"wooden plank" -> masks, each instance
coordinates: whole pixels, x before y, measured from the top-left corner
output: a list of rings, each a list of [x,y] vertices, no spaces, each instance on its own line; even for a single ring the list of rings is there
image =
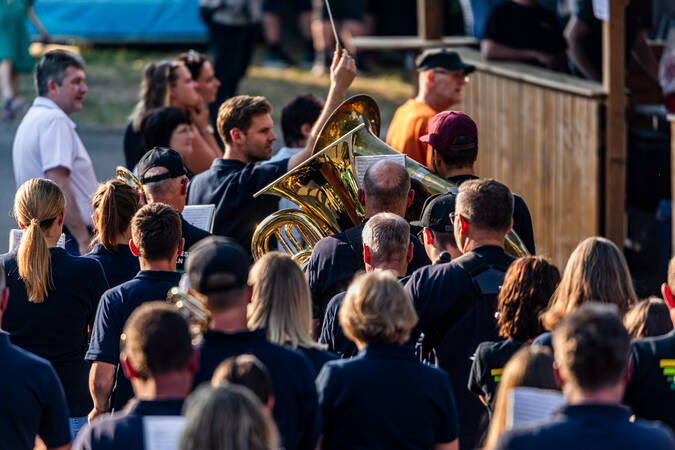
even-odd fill
[[[478,41],[474,37],[468,36],[445,36],[439,39],[423,39],[418,36],[356,36],[350,39],[350,45],[355,47],[360,50],[370,50],[374,51],[391,50],[419,50],[434,47],[457,47],[477,45]]]
[[[675,199],[675,114],[669,114],[668,119],[671,124],[671,149],[670,154],[671,162],[671,206],[675,206],[672,203]],[[671,220],[671,240],[675,242],[675,220]],[[673,254],[675,254],[675,245],[672,245],[673,250]],[[672,210],[675,211],[675,207],[672,207]]]
[[[623,1],[609,1],[610,19],[603,22],[603,86],[607,93],[606,122],[605,179],[604,230],[604,235],[622,249],[626,233],[625,218],[626,149],[625,96],[625,9]]]
[[[443,0],[417,0],[417,14],[418,36],[420,39],[431,40],[440,40],[443,35]]]

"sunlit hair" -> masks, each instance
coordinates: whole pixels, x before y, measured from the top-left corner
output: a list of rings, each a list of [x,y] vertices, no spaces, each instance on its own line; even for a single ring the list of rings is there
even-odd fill
[[[496,445],[501,433],[505,430],[507,421],[509,392],[515,387],[530,387],[553,390],[559,390],[553,372],[553,357],[549,348],[537,346],[532,347],[528,346],[517,351],[511,358],[505,367],[497,389],[494,412],[491,421],[485,444],[484,449],[492,449]]]
[[[286,254],[278,252],[269,252],[258,260],[252,268],[249,275],[249,285],[253,286],[253,295],[248,311],[248,328],[252,330],[259,329],[265,329],[268,339],[272,342],[279,344],[289,344],[294,348],[300,347],[321,349],[326,348],[313,340],[310,333],[312,316],[310,292],[304,274],[297,264]]]
[[[14,202],[14,213],[18,221],[24,226],[22,239],[17,254],[18,272],[25,285],[28,296],[30,302],[39,303],[43,302],[49,289],[53,286],[51,271],[51,256],[45,236],[44,230],[50,227],[64,210],[66,201],[63,193],[56,183],[50,180],[41,178],[34,178],[23,183],[16,192]]]
[[[244,386],[252,391],[259,399],[263,404],[267,404],[270,398],[273,397],[273,391],[271,377],[265,365],[257,358],[251,354],[242,354],[227,358],[220,363],[216,368],[211,379],[211,385],[216,386],[226,383]]]
[[[351,340],[358,340],[364,343],[390,343],[403,344],[408,338],[411,330],[417,322],[418,318],[410,298],[397,278],[389,271],[376,270],[356,277],[351,283],[339,310],[339,321],[347,337]]]
[[[142,121],[149,112],[157,108],[170,106],[170,86],[174,86],[178,78],[178,68],[183,66],[181,62],[165,60],[157,63],[150,63],[145,68],[138,101],[130,117],[132,125],[132,129],[137,132],[141,130]]]
[[[625,315],[623,321],[624,325],[628,332],[631,339],[658,336],[664,335],[673,330],[673,326],[668,305],[662,299],[655,297],[642,300],[635,304],[631,308]]]
[[[500,337],[511,338],[524,342],[534,338],[543,332],[543,328],[540,322],[540,313],[546,308],[551,297],[560,280],[560,274],[557,268],[546,258],[538,256],[526,256],[512,263],[506,273],[498,298],[498,325]]]
[[[601,237],[590,237],[580,243],[571,255],[565,268],[561,281],[552,298],[548,308],[542,315],[542,323],[547,330],[552,331],[559,322],[566,316],[586,302],[592,300],[616,305],[622,315],[637,301],[630,273],[624,257],[620,250],[610,241]]]
[[[372,216],[364,225],[362,233],[362,242],[369,248],[372,260],[378,262],[394,262],[405,258],[408,252],[410,241],[410,226],[406,220],[395,214],[387,212],[382,212]]]
[[[272,106],[264,97],[258,96],[254,97],[246,95],[240,95],[230,98],[221,104],[218,111],[216,123],[218,132],[222,140],[227,143],[232,144],[232,138],[229,132],[236,127],[246,134],[250,128],[253,117],[262,114],[269,114],[272,110]]]
[[[250,390],[242,386],[228,384],[214,387],[205,383],[191,394],[186,401],[184,408],[185,424],[179,446],[179,450],[277,450],[279,443],[279,435],[274,421],[258,399]]]
[[[131,220],[136,212],[140,207],[140,196],[136,190],[122,181],[113,179],[100,184],[93,197],[92,204],[97,234],[93,242],[99,242],[111,253],[116,253],[118,249],[117,239],[130,229]]]

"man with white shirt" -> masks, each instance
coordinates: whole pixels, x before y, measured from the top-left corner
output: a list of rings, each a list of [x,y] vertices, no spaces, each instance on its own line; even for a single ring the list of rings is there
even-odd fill
[[[15,179],[18,187],[27,180],[38,177],[51,179],[59,185],[66,197],[67,204],[64,229],[67,239],[67,248],[70,253],[86,254],[90,241],[90,230],[93,225],[92,218],[91,198],[97,187],[97,182],[91,160],[75,129],[76,125],[68,116],[82,109],[82,101],[88,90],[85,80],[84,61],[76,54],[59,49],[45,54],[35,68],[35,83],[38,96],[24,117],[16,133],[13,146],[13,163]]]

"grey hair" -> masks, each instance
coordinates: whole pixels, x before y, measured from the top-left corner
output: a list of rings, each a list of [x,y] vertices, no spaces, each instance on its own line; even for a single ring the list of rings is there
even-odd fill
[[[162,197],[166,196],[177,182],[176,177],[143,184],[143,189],[149,194],[154,197]],[[145,175],[148,177],[162,175],[169,172],[168,168],[160,166],[149,168]]]
[[[390,261],[397,257],[407,254],[410,241],[410,226],[407,221],[395,214],[387,212],[384,212],[373,215],[365,224],[362,232],[362,240],[364,244],[368,246],[374,259],[381,261]]]
[[[84,60],[78,55],[72,52],[65,50],[54,50],[46,53],[36,65],[34,77],[35,87],[38,95],[43,96],[47,94],[49,81],[54,80],[57,84],[61,85],[65,77],[65,73],[68,67],[75,67],[84,71],[85,65]]]

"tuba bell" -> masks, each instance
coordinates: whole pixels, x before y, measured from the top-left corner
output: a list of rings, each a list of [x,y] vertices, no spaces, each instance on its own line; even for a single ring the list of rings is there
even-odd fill
[[[301,209],[289,209],[278,211],[265,218],[255,229],[251,246],[252,255],[256,260],[269,251],[269,238],[274,236],[287,253],[291,253],[304,270],[308,262],[312,249],[322,237],[341,232],[362,222],[365,212],[357,197],[358,187],[354,159],[359,156],[401,155],[377,137],[380,131],[380,111],[374,99],[366,95],[357,95],[343,102],[333,113],[320,132],[313,148],[313,156],[302,164],[259,191],[254,196],[269,194],[288,199],[298,205]],[[440,177],[412,159],[406,157],[406,168],[411,178],[411,186],[415,191],[414,202],[405,215],[408,221],[415,220],[419,217],[425,199],[431,195],[456,190],[457,185]],[[515,232],[511,231],[506,237],[505,252],[515,256],[522,256],[528,254],[524,245]],[[291,232],[295,229],[301,237],[301,243]]]
[[[180,313],[184,316],[188,323],[189,330],[192,337],[193,343],[196,343],[207,329],[211,319],[211,314],[207,307],[200,301],[186,292],[182,289],[178,287],[174,287],[169,290],[166,300],[170,303],[174,304]]]

